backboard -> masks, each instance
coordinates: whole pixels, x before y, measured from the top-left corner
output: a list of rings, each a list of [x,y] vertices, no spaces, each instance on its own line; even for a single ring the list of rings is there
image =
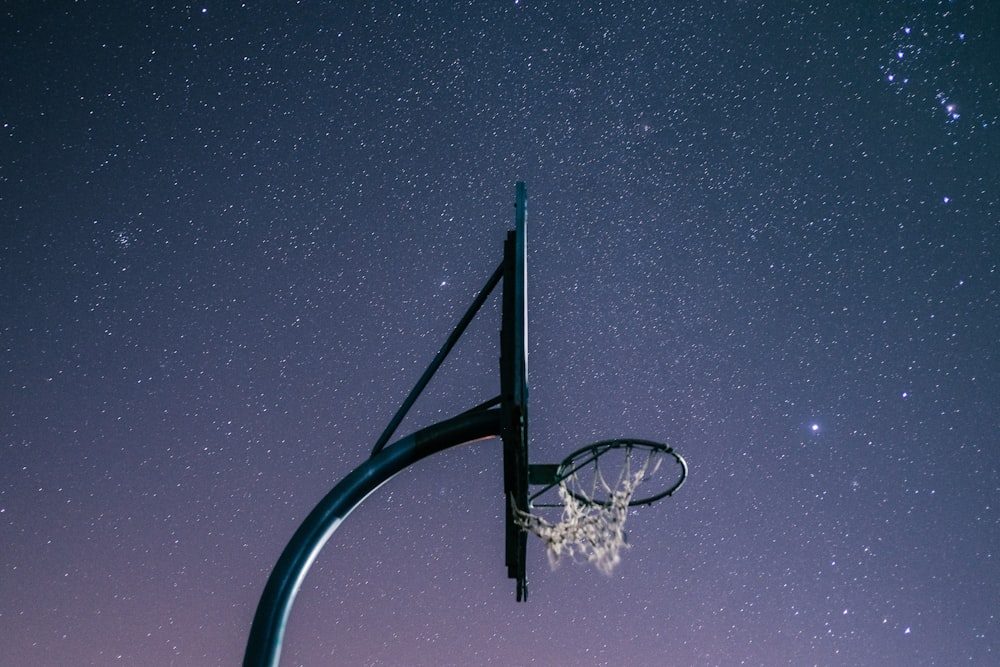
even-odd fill
[[[504,252],[500,366],[501,386],[502,434],[504,457],[505,523],[506,536],[505,557],[509,577],[517,580],[517,601],[527,600],[526,565],[526,549],[527,533],[515,522],[514,507],[524,510],[528,509],[528,439],[527,282],[526,242],[527,200],[526,185],[518,181],[515,196],[515,230],[508,232]]]

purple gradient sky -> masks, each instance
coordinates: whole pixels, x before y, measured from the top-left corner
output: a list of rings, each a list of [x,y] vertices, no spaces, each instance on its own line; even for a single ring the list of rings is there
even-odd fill
[[[293,610],[283,664],[406,665],[995,665],[1000,659],[1000,487],[998,330],[1000,326],[1000,80],[994,31],[1000,19],[990,3],[532,2],[481,3],[7,4],[0,22],[0,313],[0,633],[4,665],[233,665],[240,661],[257,599],[278,555],[307,511],[359,463],[500,258],[517,179],[529,185],[532,450],[535,462],[552,462],[590,441],[626,435],[670,442],[689,459],[692,476],[677,497],[631,514],[626,559],[610,578],[571,562],[551,571],[539,542],[529,543],[530,601],[518,605],[503,566],[500,443],[481,442],[431,457],[382,488],[345,522],[318,559]],[[492,301],[438,374],[401,433],[444,419],[496,394],[498,307]]]

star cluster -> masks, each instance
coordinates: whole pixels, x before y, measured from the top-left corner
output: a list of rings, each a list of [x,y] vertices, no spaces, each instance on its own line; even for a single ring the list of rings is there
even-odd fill
[[[883,48],[886,54],[882,67],[885,82],[910,104],[929,110],[938,107],[934,114],[946,124],[969,134],[996,127],[998,121],[995,106],[986,102],[995,94],[997,83],[983,66],[986,56],[983,52],[990,40],[986,27],[998,17],[975,13],[962,4],[951,2],[931,3],[908,14],[901,27],[896,30]],[[963,97],[975,102],[967,113],[962,102]]]

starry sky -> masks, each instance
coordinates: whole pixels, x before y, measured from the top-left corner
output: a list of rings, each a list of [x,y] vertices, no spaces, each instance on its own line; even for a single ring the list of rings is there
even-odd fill
[[[584,444],[621,435],[669,442],[687,458],[692,474],[677,496],[629,514],[629,549],[610,578],[581,563],[550,568],[540,541],[529,542],[530,600],[517,604],[503,564],[503,491],[499,440],[481,442],[433,455],[391,481],[350,516],[312,567],[293,610],[282,657],[288,665],[996,665],[1000,659],[1000,357],[1000,57],[997,3],[937,0],[885,2],[626,1],[374,2],[5,3],[0,28],[0,606],[5,665],[238,665],[264,581],[295,528],[325,493],[367,457],[375,440],[501,258],[517,180],[528,183],[532,461],[552,464]],[[400,429],[401,436],[497,395],[499,298],[479,315]]]

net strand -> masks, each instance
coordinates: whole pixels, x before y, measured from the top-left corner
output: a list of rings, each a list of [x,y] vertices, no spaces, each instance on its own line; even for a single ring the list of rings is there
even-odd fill
[[[540,516],[515,508],[515,521],[522,528],[538,536],[545,544],[550,565],[555,568],[564,556],[575,562],[589,562],[606,575],[610,575],[621,560],[621,550],[628,547],[624,529],[630,502],[637,487],[659,468],[660,460],[649,470],[652,452],[636,473],[631,472],[631,449],[628,450],[625,463],[614,489],[608,484],[596,462],[589,493],[583,493],[583,485],[576,472],[558,483],[558,493],[563,505],[561,520],[553,523]],[[595,501],[600,487],[608,496],[608,501]]]

